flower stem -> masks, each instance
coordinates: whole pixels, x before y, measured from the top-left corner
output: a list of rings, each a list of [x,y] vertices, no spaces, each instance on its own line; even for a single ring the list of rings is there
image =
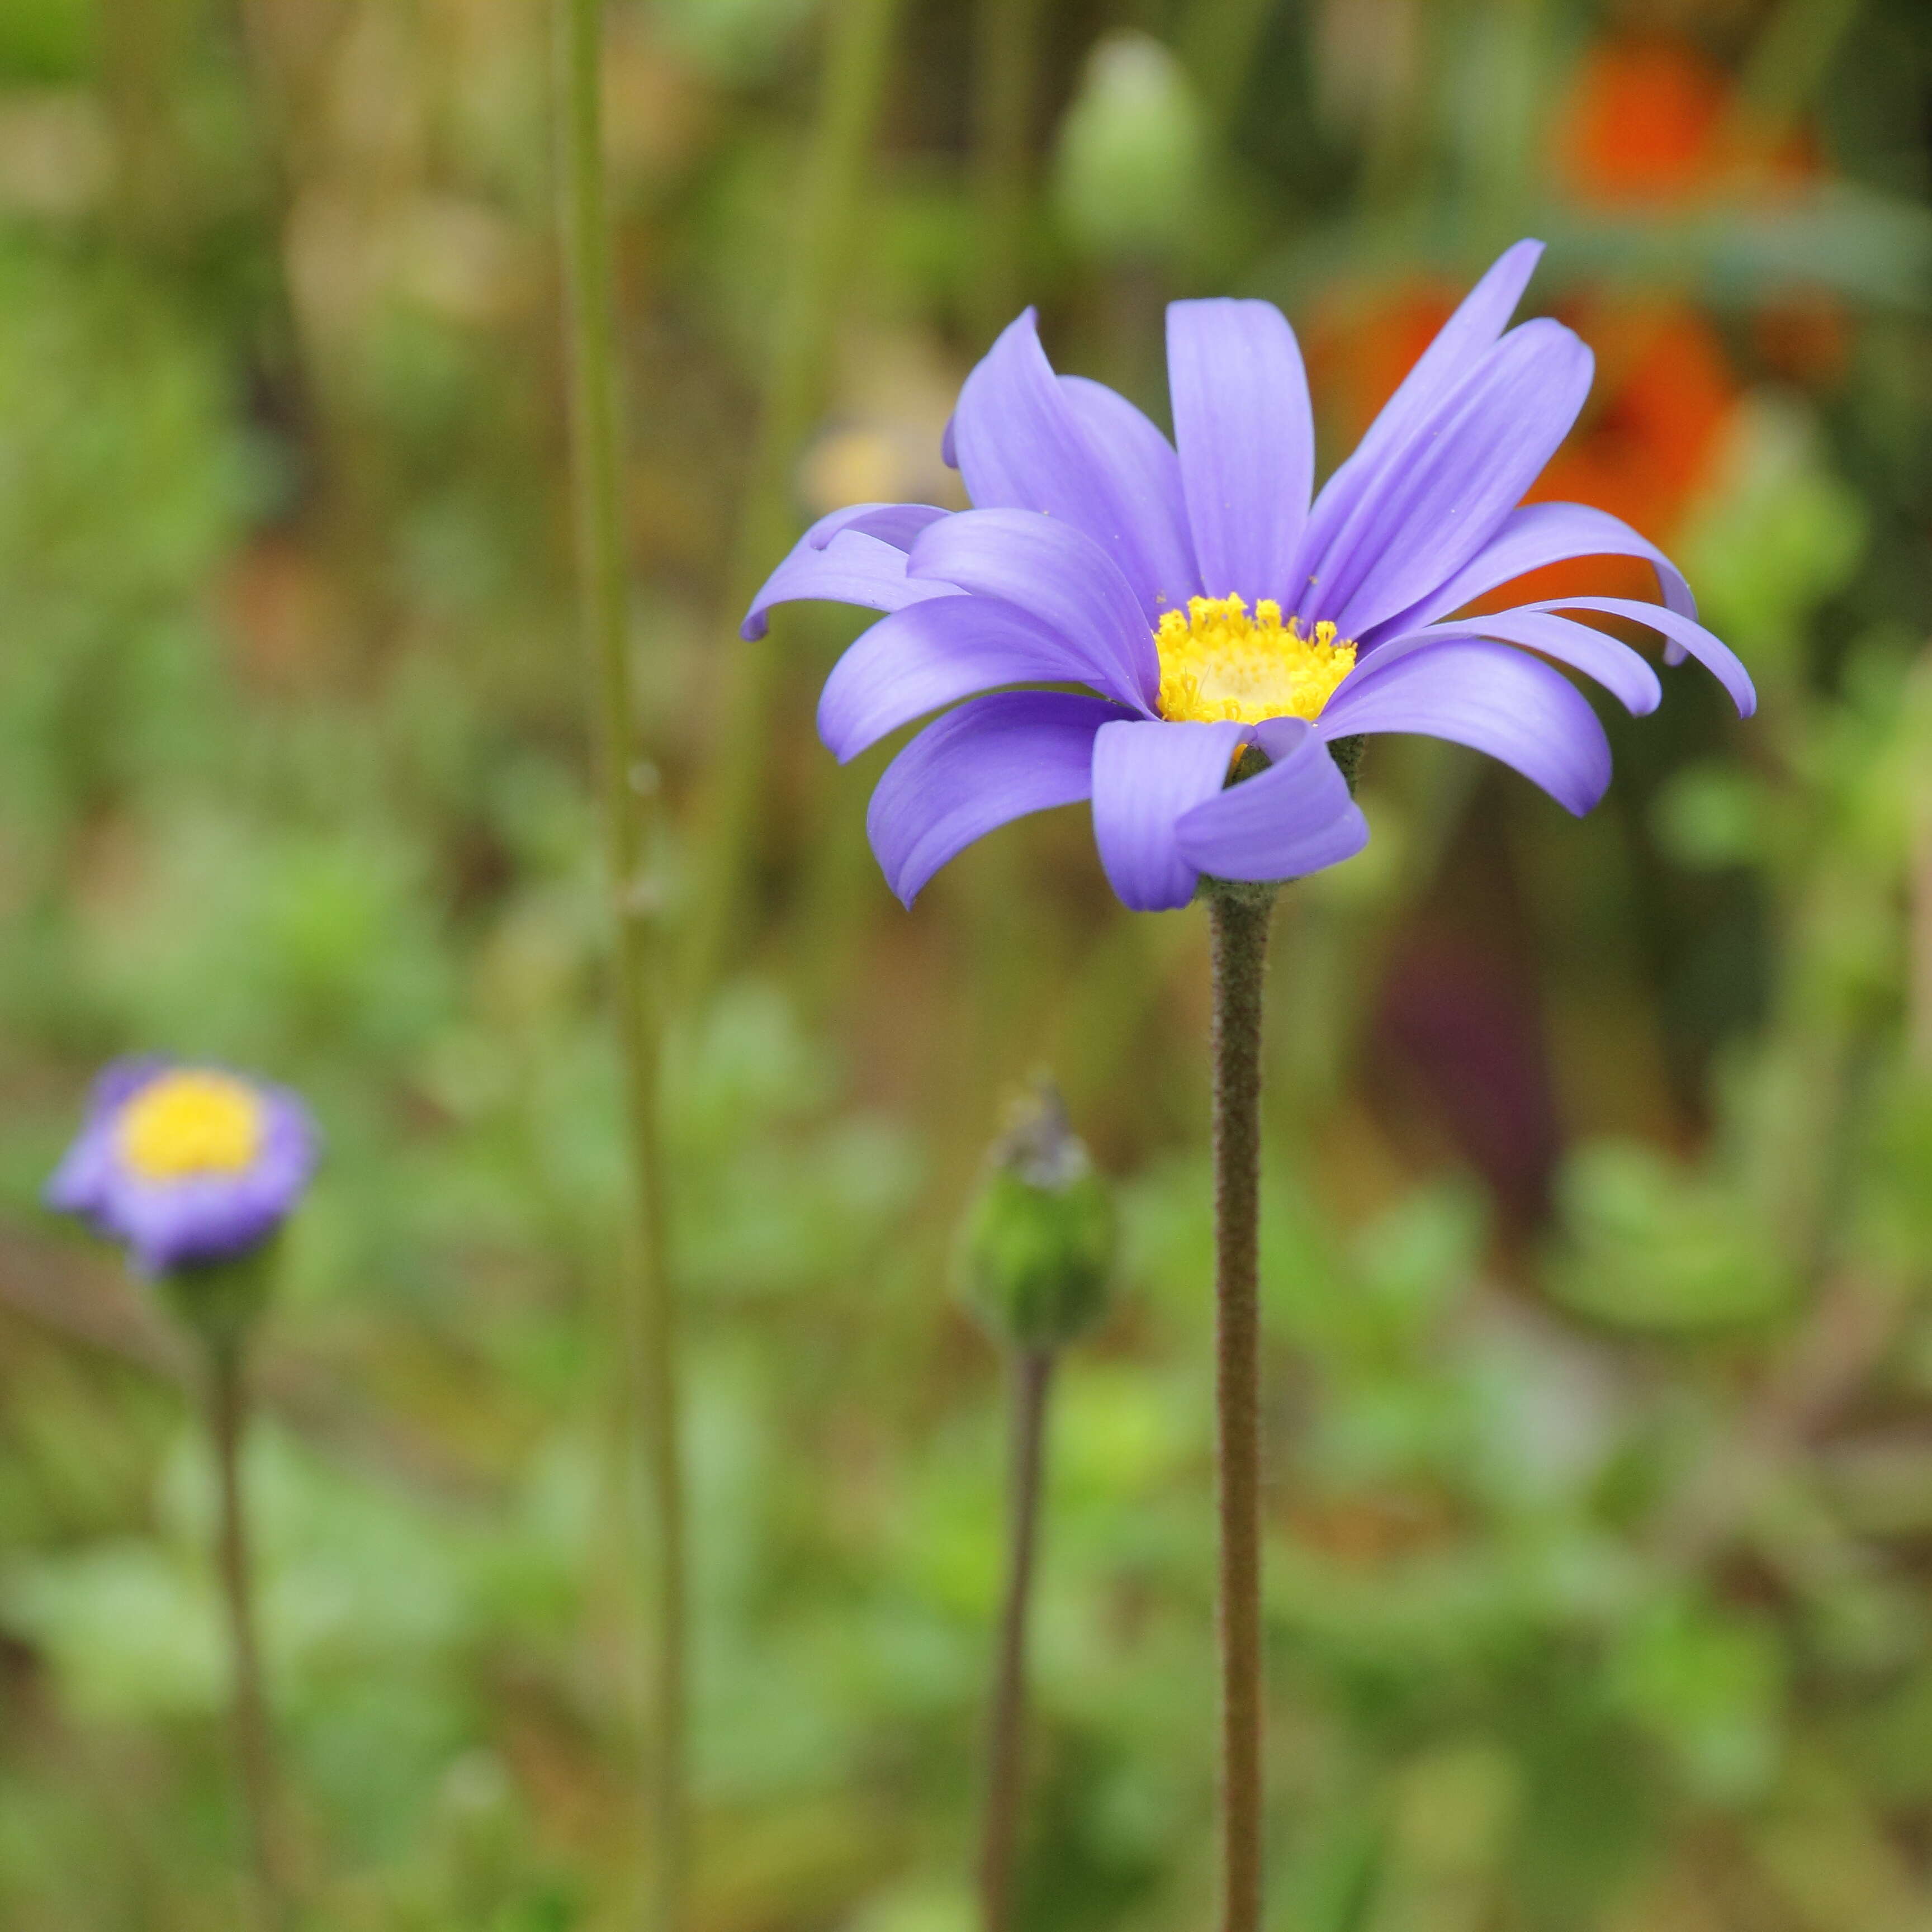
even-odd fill
[[[1225,1932],[1257,1932],[1262,1918],[1263,1827],[1261,1454],[1258,1248],[1260,1062],[1263,982],[1273,891],[1220,886],[1210,896],[1214,993],[1213,1149],[1215,1179],[1220,1625],[1223,1674],[1222,1780]]]
[[[1014,1350],[1007,1570],[988,1729],[987,1784],[980,1872],[983,1932],[1006,1932],[1012,1921],[1013,1864],[1024,1788],[1026,1712],[1026,1652],[1043,1462],[1044,1437],[1054,1354],[1050,1348]]]
[[[835,0],[829,10],[816,110],[790,231],[790,243],[764,386],[758,435],[748,468],[728,597],[733,627],[796,532],[794,472],[825,398],[838,320],[849,284],[852,246],[864,175],[876,135],[901,0]],[[710,788],[700,812],[704,858],[694,896],[681,988],[697,1001],[707,995],[729,956],[755,857],[764,783],[771,762],[766,748],[780,668],[774,639],[734,641],[729,690],[718,712],[730,741],[712,763]]]
[[[572,444],[582,625],[590,664],[604,843],[616,938],[614,996],[632,1165],[631,1328],[622,1354],[634,1365],[634,1395],[649,1472],[658,1542],[654,1650],[651,1657],[652,1878],[650,1922],[658,1932],[671,1932],[682,1922],[687,1859],[686,1591],[676,1305],[667,1262],[666,1199],[659,1122],[660,998],[657,889],[648,874],[656,787],[637,758],[627,619],[612,267],[603,167],[600,90],[601,0],[557,0],[556,112],[570,357]]]
[[[237,1773],[246,1817],[262,1925],[279,1932],[291,1923],[291,1898],[284,1861],[278,1772],[271,1738],[254,1608],[250,1559],[239,1460],[247,1416],[242,1349],[238,1340],[212,1341],[207,1352],[207,1414],[220,1490],[216,1558],[229,1633],[232,1675],[232,1729]]]

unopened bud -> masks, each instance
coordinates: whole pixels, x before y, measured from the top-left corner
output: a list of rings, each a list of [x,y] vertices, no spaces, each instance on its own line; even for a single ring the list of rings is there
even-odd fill
[[[1090,1325],[1104,1311],[1115,1248],[1116,1222],[1112,1200],[1083,1142],[1072,1132],[1062,1100],[1051,1084],[1042,1081],[1014,1110],[1006,1130],[991,1149],[985,1178],[962,1225],[958,1264],[964,1294],[998,1336],[1025,1350],[1056,1348]]]

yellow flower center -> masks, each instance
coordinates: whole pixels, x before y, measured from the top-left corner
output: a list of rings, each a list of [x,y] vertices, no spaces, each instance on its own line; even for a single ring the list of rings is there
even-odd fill
[[[140,1090],[122,1111],[118,1126],[122,1154],[129,1168],[145,1180],[168,1180],[203,1174],[235,1174],[247,1169],[256,1158],[266,1136],[262,1105],[248,1084],[230,1076],[207,1071],[183,1070],[163,1074]]]
[[[1335,624],[1322,621],[1304,638],[1296,616],[1283,622],[1279,604],[1261,599],[1251,616],[1238,594],[1222,598],[1192,598],[1185,614],[1177,608],[1164,613],[1154,634],[1161,674],[1157,708],[1169,720],[1254,723],[1283,716],[1314,720],[1355,663],[1354,643],[1338,640]]]

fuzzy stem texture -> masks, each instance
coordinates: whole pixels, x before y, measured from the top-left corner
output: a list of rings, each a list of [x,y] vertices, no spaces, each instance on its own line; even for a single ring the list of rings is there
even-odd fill
[[[232,1739],[256,1888],[258,1922],[272,1932],[283,1932],[292,1922],[292,1907],[282,1830],[278,1774],[272,1743],[254,1606],[251,1565],[239,1459],[247,1417],[242,1349],[232,1340],[209,1344],[206,1371],[207,1414],[218,1484],[217,1564],[231,1651]]]
[[[1054,1355],[1051,1349],[1034,1348],[1014,1352],[1008,1564],[988,1723],[986,1795],[980,1874],[983,1932],[1006,1932],[1012,1918],[1014,1863],[1024,1793],[1027,1690],[1026,1654],[1043,1462],[1044,1440]]]
[[[582,626],[590,663],[605,850],[615,930],[615,1015],[623,1078],[634,1218],[623,1269],[629,1280],[622,1348],[648,1472],[657,1538],[654,1639],[648,1665],[651,1702],[650,1788],[653,1840],[649,1921],[656,1932],[673,1932],[682,1923],[688,1861],[686,1604],[676,1310],[666,1256],[666,1196],[660,1132],[659,889],[646,870],[654,842],[655,773],[638,758],[628,630],[613,279],[601,124],[601,0],[557,0],[556,115],[569,356],[572,468]]]
[[[1223,1676],[1222,1781],[1225,1932],[1258,1932],[1262,1894],[1264,1678],[1262,1629],[1262,1545],[1258,1268],[1259,1107],[1263,981],[1273,890],[1230,886],[1210,890],[1214,1000],[1213,1145],[1216,1237],[1216,1381],[1220,1546],[1220,1607]]]

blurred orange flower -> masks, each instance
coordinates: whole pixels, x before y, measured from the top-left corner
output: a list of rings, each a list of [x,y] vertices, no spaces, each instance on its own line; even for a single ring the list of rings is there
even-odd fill
[[[1734,188],[1742,181],[1760,187],[1814,173],[1818,166],[1814,144],[1802,131],[1783,138],[1767,153],[1741,110],[1732,78],[1692,44],[1672,37],[1647,35],[1605,41],[1592,48],[1581,60],[1555,119],[1558,176],[1574,199],[1596,206],[1629,207],[1689,200],[1719,184]]]
[[[1717,332],[1706,319],[1686,304],[1592,301],[1574,305],[1564,317],[1595,350],[1598,364],[1592,406],[1531,493],[1532,500],[1582,502],[1609,511],[1661,545],[1674,541],[1685,511],[1708,475],[1739,390]],[[1649,571],[1635,560],[1606,560],[1552,566],[1511,589],[1508,602],[1582,590],[1611,572],[1623,580],[1615,594],[1645,597],[1653,592]]]
[[[1739,388],[1714,328],[1688,304],[1592,298],[1570,306],[1563,317],[1595,350],[1598,365],[1592,402],[1580,424],[1532,493],[1532,500],[1586,502],[1618,515],[1653,541],[1667,547],[1710,466]],[[1342,304],[1317,316],[1306,337],[1312,388],[1332,413],[1324,424],[1330,448],[1352,446],[1454,306],[1446,291],[1416,284],[1370,300]],[[1654,586],[1647,567],[1634,560],[1598,560],[1552,568],[1486,601],[1485,608],[1606,584],[1606,572],[1616,580],[1609,594],[1648,597]]]

